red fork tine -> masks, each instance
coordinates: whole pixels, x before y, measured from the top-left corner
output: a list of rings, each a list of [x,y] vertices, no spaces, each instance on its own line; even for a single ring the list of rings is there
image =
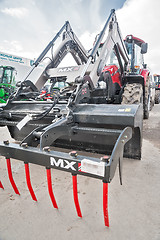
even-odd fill
[[[32,187],[30,178],[29,165],[28,163],[23,163],[25,164],[25,168],[26,180],[29,191],[33,200],[36,201],[37,201],[37,199],[34,192]]]
[[[77,215],[82,218],[82,215],[78,199],[77,184],[77,175],[72,175],[73,188],[73,192],[75,207],[76,207]]]
[[[47,176],[48,189],[51,201],[52,201],[53,207],[58,209],[58,207],[54,196],[52,186],[51,173],[51,169],[50,168],[46,168]]]
[[[103,182],[103,206],[104,220],[105,226],[109,227],[109,222],[108,207],[108,183]]]
[[[2,184],[0,180],[0,188],[4,189],[4,188]]]
[[[6,158],[7,166],[8,174],[10,182],[16,194],[20,195],[20,194],[16,185],[13,178],[12,174],[11,163],[10,158]]]

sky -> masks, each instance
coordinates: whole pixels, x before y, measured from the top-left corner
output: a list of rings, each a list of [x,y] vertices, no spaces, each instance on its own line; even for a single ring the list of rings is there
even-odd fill
[[[160,65],[159,61],[160,57],[160,18],[159,14],[160,4],[160,0],[89,0],[26,0],[0,0],[0,24],[1,28],[0,41],[0,51],[29,58],[37,58],[41,52],[65,22],[65,21],[69,20],[72,28],[81,41],[83,45],[87,48],[92,45],[95,36],[102,28],[109,14],[111,9],[115,8],[118,21],[123,37],[124,37],[128,34],[132,34],[142,39],[146,42],[148,42],[148,52],[145,56],[145,61],[151,69],[153,73],[160,73]]]

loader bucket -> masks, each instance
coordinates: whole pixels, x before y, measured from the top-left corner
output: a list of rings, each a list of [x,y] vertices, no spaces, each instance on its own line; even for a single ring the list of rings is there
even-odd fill
[[[82,175],[88,177],[99,179],[103,182],[103,208],[104,220],[105,226],[109,227],[108,200],[108,183],[110,183],[113,178],[118,164],[119,164],[120,181],[122,185],[122,176],[121,172],[123,156],[124,146],[132,137],[132,127],[127,127],[117,133],[118,137],[110,156],[103,156],[99,158],[90,157],[81,155],[75,151],[72,151],[68,153],[64,152],[56,151],[51,150],[49,146],[46,146],[42,149],[38,147],[33,147],[22,141],[21,144],[10,143],[9,141],[5,141],[0,143],[0,154],[6,158],[9,179],[12,186],[16,194],[20,195],[20,193],[13,178],[11,164],[11,158],[23,161],[25,166],[26,180],[29,191],[33,200],[37,202],[37,198],[32,186],[30,177],[29,164],[36,164],[42,166],[46,168],[47,179],[49,195],[54,208],[58,208],[58,205],[52,189],[51,168],[59,170],[64,171],[71,173],[72,177],[73,187],[73,197],[77,214],[81,219],[82,213],[78,198],[77,179],[77,175]],[[0,188],[4,189],[1,180],[0,182]]]
[[[42,119],[35,121],[30,120],[20,131],[16,126],[27,114],[34,114],[32,115],[40,114],[46,109],[50,107],[52,103],[48,102],[41,102],[17,101],[13,101],[6,106],[0,116],[0,125],[4,125],[7,126],[11,135],[15,140],[27,142],[28,145],[33,146],[37,146],[40,142],[41,148],[52,145],[56,147],[100,153],[105,154],[111,154],[116,141],[121,131],[128,126],[132,128],[133,134],[132,139],[125,145],[124,154],[125,157],[137,159],[141,159],[142,134],[143,118],[143,108],[142,104],[136,105],[88,104],[78,104],[72,113],[72,119],[68,122],[61,123],[59,126],[55,125],[54,120],[56,116],[61,117],[61,112],[65,111],[66,105],[64,104],[56,104],[52,112]],[[33,140],[38,138],[37,142]]]
[[[36,121],[29,118],[29,114],[40,117],[42,112],[53,104],[52,102],[28,101],[11,101],[6,105],[1,113],[0,125],[7,125],[12,137],[17,140],[21,140],[21,144],[14,144],[7,141],[0,143],[0,154],[6,158],[9,177],[12,186],[16,194],[20,194],[12,176],[11,165],[11,158],[23,161],[25,166],[26,180],[29,191],[33,200],[37,202],[37,197],[31,183],[29,168],[29,163],[40,165],[46,168],[49,195],[54,208],[58,208],[57,200],[54,195],[52,187],[51,172],[51,168],[72,173],[73,190],[73,194],[76,211],[78,216],[82,218],[82,213],[78,199],[77,182],[77,175],[82,175],[88,177],[99,179],[103,182],[103,210],[105,226],[109,226],[108,203],[108,184],[113,178],[118,164],[119,168],[120,183],[122,184],[122,164],[123,156],[137,159],[141,159],[141,152],[143,109],[142,105],[120,105],[98,104],[77,104],[76,107],[67,112],[66,104],[57,103],[50,112],[42,119],[37,117]],[[76,151],[82,151],[102,154],[101,158],[90,157],[83,155]],[[65,149],[70,149],[68,153],[58,150],[51,150],[52,146]],[[3,182],[0,182],[0,187],[3,188]],[[23,123],[28,118],[27,123]]]

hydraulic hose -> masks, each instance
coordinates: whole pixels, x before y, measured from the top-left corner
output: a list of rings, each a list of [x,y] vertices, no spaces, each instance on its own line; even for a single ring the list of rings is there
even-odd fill
[[[54,99],[53,103],[50,108],[49,108],[45,111],[42,113],[35,115],[37,116],[32,116],[32,120],[40,120],[46,116],[53,108],[58,102],[58,97],[57,93],[55,97],[54,95]]]

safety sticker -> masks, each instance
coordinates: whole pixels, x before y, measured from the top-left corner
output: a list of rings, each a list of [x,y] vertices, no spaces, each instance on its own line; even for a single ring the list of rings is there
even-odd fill
[[[130,112],[131,110],[131,108],[127,108],[126,107],[125,112]]]
[[[81,171],[96,175],[104,177],[105,171],[105,162],[97,162],[87,159],[83,159],[81,162]]]

